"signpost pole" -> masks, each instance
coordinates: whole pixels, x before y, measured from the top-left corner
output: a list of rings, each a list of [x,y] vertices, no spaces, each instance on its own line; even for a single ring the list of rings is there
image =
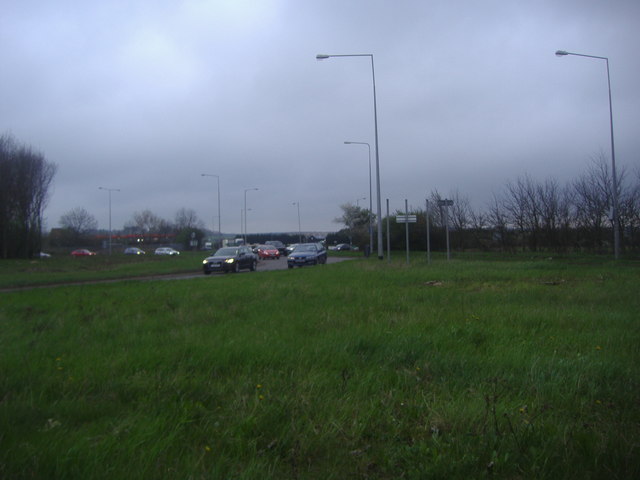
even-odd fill
[[[450,258],[450,248],[449,227],[449,219],[448,206],[445,206],[445,215],[446,231],[446,235],[447,255],[447,259],[449,262]]]
[[[386,199],[387,227],[387,260],[389,264],[391,260],[390,251],[390,225],[389,204],[389,199]]]
[[[408,201],[409,200],[405,199],[405,212],[406,218],[405,225],[406,247],[406,260],[407,266],[409,263],[409,218],[408,205]]]
[[[427,198],[426,203],[426,208],[425,212],[426,220],[426,225],[427,247],[427,259],[429,265],[431,262],[430,239],[430,230],[429,209],[429,201]]]
[[[446,242],[447,256],[447,260],[450,260],[450,254],[449,231],[449,218],[448,207],[453,205],[453,201],[449,199],[443,199],[438,201],[438,206],[442,208],[443,207],[445,208],[444,212],[445,220]]]

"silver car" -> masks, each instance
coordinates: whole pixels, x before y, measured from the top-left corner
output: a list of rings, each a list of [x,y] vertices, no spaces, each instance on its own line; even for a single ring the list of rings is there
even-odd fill
[[[172,248],[168,247],[160,247],[155,250],[155,255],[166,255],[173,256],[178,255],[181,253],[180,252]]]

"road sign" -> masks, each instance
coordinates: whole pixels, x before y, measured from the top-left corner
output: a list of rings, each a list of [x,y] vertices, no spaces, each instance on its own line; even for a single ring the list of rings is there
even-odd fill
[[[451,206],[453,205],[453,201],[451,200],[446,199],[442,200],[439,200],[438,202],[438,206]]]
[[[396,222],[399,223],[416,223],[417,221],[417,216],[415,215],[397,215],[396,218]]]

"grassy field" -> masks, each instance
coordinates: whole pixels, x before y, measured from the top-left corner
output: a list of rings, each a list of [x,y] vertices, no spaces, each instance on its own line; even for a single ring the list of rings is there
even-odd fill
[[[0,294],[0,478],[73,478],[386,479],[461,478],[559,479],[640,478],[640,329],[639,262],[584,257],[482,259],[470,256],[461,260],[388,264],[371,258],[298,270],[194,278],[190,280],[70,286]]]

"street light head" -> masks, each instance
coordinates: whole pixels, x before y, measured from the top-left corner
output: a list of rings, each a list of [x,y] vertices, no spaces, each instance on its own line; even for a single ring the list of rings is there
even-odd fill
[[[344,144],[352,144],[352,142],[348,141],[344,141]]]
[[[322,60],[330,58],[330,55],[322,54],[317,54],[316,56],[316,60]]]
[[[559,57],[568,55],[570,54],[566,51],[562,50],[557,50],[555,53],[555,55]]]

